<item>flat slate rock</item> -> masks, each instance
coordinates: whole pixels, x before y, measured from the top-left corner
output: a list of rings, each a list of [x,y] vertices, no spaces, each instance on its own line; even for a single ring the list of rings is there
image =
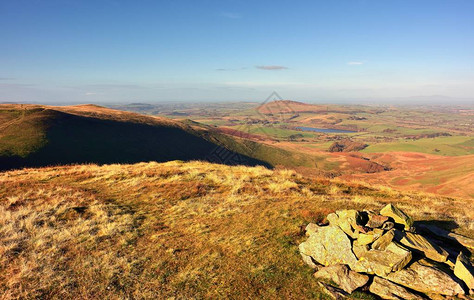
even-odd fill
[[[446,262],[448,257],[448,252],[426,238],[421,235],[415,233],[407,232],[403,232],[396,230],[395,233],[395,240],[408,248],[416,250],[422,252],[426,257],[435,261],[442,262]]]
[[[357,238],[354,242],[355,244],[360,245],[368,245],[374,242],[379,236],[373,233],[374,232],[371,232],[367,233],[359,233],[358,237]]]
[[[354,250],[359,260],[353,265],[349,265],[353,271],[370,274],[375,274],[379,276],[387,276],[389,273],[400,270],[410,262],[412,258],[411,252],[407,249],[393,242],[391,242],[386,248],[385,250],[376,250],[372,249],[367,251],[360,247],[354,247]]]
[[[425,259],[412,263],[409,267],[396,272],[393,272],[383,277],[388,280],[416,291],[427,294],[438,294],[452,296],[459,294],[465,294],[462,288],[451,275],[444,271],[441,265],[424,260]]]
[[[330,266],[324,267],[317,272],[313,274],[317,278],[330,280],[337,284],[339,288],[343,289],[346,293],[352,293],[356,289],[363,286],[368,282],[369,278],[367,275],[360,274],[351,270],[345,265],[334,265]]]
[[[404,299],[423,300],[424,298],[411,292],[405,288],[390,281],[379,277],[375,276],[372,283],[369,288],[370,292],[382,298],[382,299],[397,300]]]
[[[391,230],[386,232],[372,244],[371,248],[375,250],[385,250],[387,246],[391,243],[395,235],[395,230],[393,229]]]
[[[457,258],[456,261],[454,268],[454,272],[455,276],[464,281],[468,288],[472,290],[473,288],[474,290],[474,268],[471,264],[468,258],[462,253],[460,253]]]
[[[402,211],[393,205],[389,204],[380,210],[380,214],[384,216],[391,217],[397,224],[401,224],[404,226],[405,230],[410,230],[413,225],[413,219]]]

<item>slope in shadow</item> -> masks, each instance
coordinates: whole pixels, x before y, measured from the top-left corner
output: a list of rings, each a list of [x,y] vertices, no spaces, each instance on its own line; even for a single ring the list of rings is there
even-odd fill
[[[208,160],[213,157],[212,154],[219,145],[207,140],[192,130],[187,131],[179,126],[120,121],[81,116],[56,111],[46,121],[46,144],[24,158],[17,156],[0,157],[0,170],[24,167],[34,167],[80,163],[95,163],[99,164],[122,163],[131,163],[151,161],[163,162],[173,160]],[[268,163],[243,155],[238,155],[242,158],[241,163],[247,165],[263,165],[269,167]],[[226,163],[218,160],[214,162]]]

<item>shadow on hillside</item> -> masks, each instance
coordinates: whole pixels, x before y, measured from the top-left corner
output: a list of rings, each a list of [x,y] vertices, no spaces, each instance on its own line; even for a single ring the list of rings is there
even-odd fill
[[[458,240],[450,235],[454,233],[456,235],[453,230],[459,228],[459,225],[455,221],[449,220],[425,220],[413,222],[417,231],[425,235],[428,239],[432,239],[436,241],[436,243],[446,250],[455,258],[461,252],[467,253],[471,253],[471,250],[466,247]]]
[[[228,161],[214,157],[215,152],[224,149],[215,142],[208,141],[197,133],[187,131],[177,126],[167,125],[154,125],[139,123],[114,121],[61,113],[47,121],[47,144],[25,158],[16,156],[0,157],[0,170],[5,170],[24,167],[39,167],[44,166],[83,163],[109,164],[114,163],[132,163],[152,161],[162,162],[174,160],[210,160],[217,163],[230,164],[236,164],[235,160]],[[271,167],[268,163],[227,150],[227,155],[235,155],[239,157],[238,164],[253,166],[260,165]]]
[[[444,229],[448,231],[451,231],[455,229],[459,228],[459,226],[455,221],[451,220],[423,220],[419,221],[415,221],[414,224],[415,227],[420,225],[435,226]]]

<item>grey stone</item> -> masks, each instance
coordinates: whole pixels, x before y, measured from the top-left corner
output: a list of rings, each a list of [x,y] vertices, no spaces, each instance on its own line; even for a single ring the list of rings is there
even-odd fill
[[[379,276],[387,276],[391,272],[400,270],[408,264],[412,260],[412,255],[410,251],[399,245],[397,243],[391,242],[386,248],[385,250],[376,250],[372,249],[364,252],[363,249],[356,249],[358,261],[354,264],[349,266],[355,271],[371,274],[375,274]]]
[[[393,272],[383,277],[395,283],[426,294],[438,294],[450,296],[460,294],[464,294],[462,287],[458,284],[448,272],[444,270],[442,265],[433,263],[423,259],[413,263],[407,268],[400,270],[397,272]]]
[[[395,235],[395,231],[393,229],[387,232],[386,232],[371,245],[372,249],[377,250],[385,250],[387,246],[391,243]]]
[[[330,226],[320,227],[318,231],[313,234],[304,242],[299,245],[300,252],[313,258],[317,262],[326,266],[336,264],[342,264],[353,265],[358,260],[352,252],[351,242],[345,233],[337,226],[329,225]]]
[[[331,266],[323,267],[317,272],[313,275],[317,278],[330,280],[337,284],[339,288],[342,289],[348,293],[352,293],[356,289],[364,285],[368,282],[369,278],[368,276],[360,274],[351,270],[345,265],[333,265]]]
[[[318,224],[313,223],[309,223],[306,227],[305,229],[305,233],[308,237],[309,236],[314,233],[318,231],[320,227],[320,226],[316,225]]]
[[[369,219],[366,225],[367,227],[374,228],[379,228],[383,226],[383,224],[389,220],[389,217],[375,214],[369,214]]]
[[[379,277],[375,276],[372,283],[369,288],[369,291],[374,294],[377,295],[383,299],[395,300],[404,299],[411,299],[422,300],[422,297],[411,292],[405,288],[390,281]]]
[[[460,279],[465,282],[465,283],[469,289],[474,289],[474,268],[471,264],[468,258],[462,253],[460,253],[457,258],[456,261],[454,268],[454,274]]]
[[[402,224],[405,228],[405,230],[409,230],[413,225],[413,219],[395,206],[391,204],[387,204],[380,212],[380,214],[384,216],[390,217],[398,224]]]
[[[314,269],[318,269],[318,265],[315,263],[311,257],[312,256],[309,256],[300,252],[300,256],[301,255],[304,262],[309,266]]]
[[[422,252],[426,257],[439,262],[446,262],[448,256],[448,252],[437,245],[433,243],[421,235],[415,233],[407,232],[403,232],[396,230],[395,233],[395,240],[408,248],[416,250]]]

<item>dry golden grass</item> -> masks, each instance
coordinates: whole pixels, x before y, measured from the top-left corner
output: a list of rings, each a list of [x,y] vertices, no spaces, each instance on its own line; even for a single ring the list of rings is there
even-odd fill
[[[310,269],[301,260],[296,246],[303,240],[302,227],[311,221],[320,221],[330,212],[340,208],[379,209],[388,202],[395,203],[418,219],[437,219],[456,222],[462,226],[458,231],[470,235],[474,234],[472,204],[461,200],[418,194],[409,194],[352,183],[307,178],[287,170],[272,171],[261,167],[233,167],[197,162],[176,162],[163,163],[143,163],[132,165],[85,165],[22,170],[0,173],[0,297],[5,299],[16,298],[79,298],[83,299],[154,298],[290,298],[295,299],[323,297]],[[357,293],[356,297],[367,297]]]

